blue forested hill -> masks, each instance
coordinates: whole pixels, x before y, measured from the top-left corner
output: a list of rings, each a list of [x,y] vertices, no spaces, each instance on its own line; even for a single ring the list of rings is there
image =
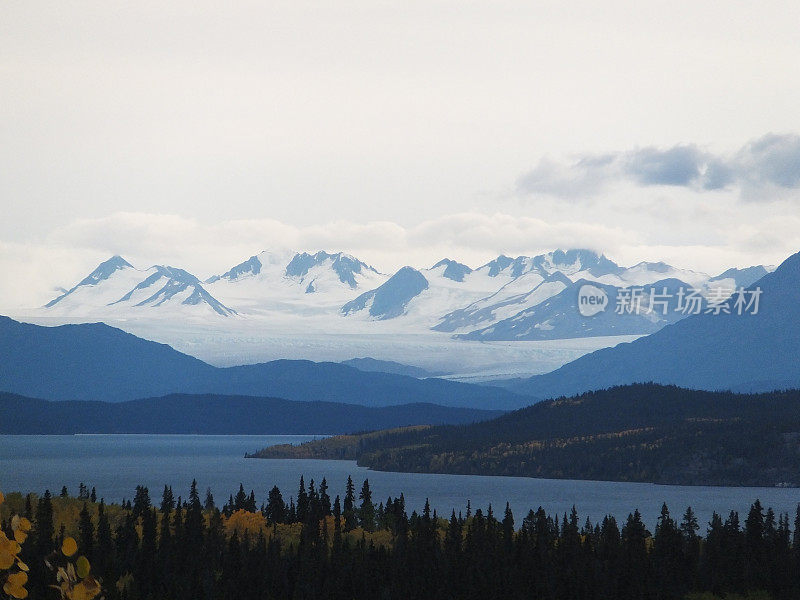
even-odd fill
[[[429,404],[410,404],[377,408],[329,402],[303,402],[242,396],[200,395],[180,394],[115,403],[88,401],[48,401],[0,392],[0,434],[148,433],[171,434],[335,434],[412,425],[469,423],[494,418],[502,412],[448,407]]]
[[[702,391],[652,384],[637,384],[546,401],[480,423],[372,432],[357,436],[335,437],[294,446],[273,446],[254,453],[255,458],[304,458],[357,460],[359,464],[376,470],[648,482],[690,485],[800,485],[800,390],[753,395]]]
[[[101,323],[45,327],[18,322],[6,317],[0,317],[0,390],[50,400],[94,400],[115,402],[178,393],[241,395],[278,397],[291,400],[341,402],[371,406],[388,406],[413,403],[431,403],[446,406],[504,410],[514,409],[530,404],[532,400],[505,390],[437,379],[422,380],[402,375],[362,371],[342,364],[284,360],[226,368],[217,368],[162,344],[145,340]]]

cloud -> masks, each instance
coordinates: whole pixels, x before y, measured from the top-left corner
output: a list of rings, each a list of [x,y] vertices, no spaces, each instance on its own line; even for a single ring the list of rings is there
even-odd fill
[[[765,201],[785,198],[786,192],[800,189],[800,136],[793,134],[769,134],[751,141],[729,156],[705,151],[695,144],[679,145],[668,148],[647,147],[599,155],[585,154],[567,163],[544,159],[517,180],[517,191],[522,194],[546,194],[564,198],[589,197],[605,191],[611,184],[626,182],[640,187],[659,186],[681,187],[700,192],[736,188],[743,199]]]
[[[701,169],[706,161],[705,156],[695,145],[689,146],[678,146],[665,150],[661,150],[654,148],[646,148],[627,153],[623,158],[625,172],[640,185],[658,185],[687,186],[694,185],[702,173]]]
[[[754,190],[762,187],[792,189],[800,188],[800,135],[784,135],[768,134],[747,144],[738,152],[734,160],[743,181]]]
[[[725,210],[710,210],[696,203],[676,201],[666,205],[655,200],[648,207],[638,198],[631,199],[612,197],[577,211],[557,198],[536,201],[537,216],[500,213],[461,212],[406,225],[388,221],[354,222],[347,219],[301,227],[270,219],[237,219],[211,223],[176,215],[122,212],[99,218],[75,220],[50,232],[39,243],[0,242],[0,313],[24,317],[28,308],[41,306],[56,295],[55,287],[71,287],[110,255],[119,254],[141,269],[161,263],[184,268],[202,278],[223,272],[261,250],[346,251],[388,274],[403,266],[427,267],[446,256],[476,267],[503,253],[511,256],[536,254],[559,248],[587,248],[604,253],[621,264],[631,265],[642,260],[665,260],[677,266],[717,273],[731,266],[778,262],[800,247],[800,217],[794,216],[790,202],[783,205],[784,213],[768,214],[756,203],[738,203],[730,198],[722,200]]]
[[[613,154],[606,155],[587,155],[581,157],[573,163],[568,165],[561,164],[548,158],[541,159],[537,166],[519,178],[517,185],[518,189],[527,192],[540,192],[563,197],[573,197],[589,195],[604,188],[606,184],[613,176],[617,168],[617,156]]]

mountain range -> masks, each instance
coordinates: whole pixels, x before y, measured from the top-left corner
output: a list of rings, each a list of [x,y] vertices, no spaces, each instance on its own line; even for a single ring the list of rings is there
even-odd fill
[[[748,288],[743,296],[747,302],[755,302],[753,306],[739,305],[740,295],[736,295],[723,302],[717,310],[689,316],[637,340],[587,354],[549,373],[505,384],[520,393],[546,398],[572,394],[635,382],[652,382],[677,385],[694,389],[717,390],[762,391],[800,387],[800,361],[797,356],[800,345],[800,252],[789,257],[773,272],[766,274]]]
[[[646,294],[665,289],[697,289],[707,298],[718,288],[729,291],[751,284],[770,270],[763,266],[727,270],[715,277],[657,262],[624,267],[590,250],[574,249],[513,258],[502,255],[475,269],[453,259],[443,259],[429,268],[403,267],[393,274],[385,274],[349,254],[320,251],[312,253],[275,250],[260,252],[222,273],[203,280],[185,270],[159,264],[140,271],[119,255],[106,260],[85,278],[47,303],[36,315],[60,321],[191,320],[215,320],[246,319],[262,328],[349,333],[420,333],[454,335],[466,340],[493,341],[545,340],[602,336],[649,334],[685,316],[671,307],[668,315],[631,315],[608,311],[601,319],[588,320],[575,309],[578,291],[585,283],[600,286],[613,301],[621,290],[639,286]]]

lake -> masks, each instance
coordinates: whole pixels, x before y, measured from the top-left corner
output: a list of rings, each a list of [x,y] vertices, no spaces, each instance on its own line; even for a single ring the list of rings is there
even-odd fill
[[[185,496],[194,477],[203,493],[210,486],[219,506],[243,483],[247,492],[253,489],[260,505],[273,485],[278,485],[286,499],[296,495],[300,475],[317,483],[326,476],[332,497],[343,495],[347,476],[352,475],[358,492],[365,477],[369,479],[375,503],[404,492],[407,509],[421,511],[427,497],[440,514],[448,517],[452,509],[464,511],[468,499],[474,509],[491,505],[499,516],[509,500],[518,526],[527,510],[541,505],[550,514],[569,512],[574,503],[583,522],[588,515],[594,523],[608,513],[622,521],[637,507],[652,530],[664,501],[678,518],[689,505],[698,515],[703,531],[714,510],[725,516],[732,509],[744,514],[756,498],[779,513],[786,512],[793,516],[800,499],[800,489],[669,486],[646,484],[481,476],[376,472],[347,461],[243,459],[244,454],[277,443],[298,443],[322,436],[91,435],[57,436],[0,436],[0,491],[42,492],[46,489],[57,495],[65,484],[73,495],[81,482],[96,487],[98,495],[113,503],[133,496],[136,485],[147,486],[156,505],[165,484],[172,485],[175,494]]]

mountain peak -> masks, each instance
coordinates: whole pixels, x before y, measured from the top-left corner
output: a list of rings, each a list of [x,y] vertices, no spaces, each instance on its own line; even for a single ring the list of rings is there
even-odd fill
[[[377,272],[376,270],[351,255],[340,252],[332,254],[325,251],[319,251],[314,254],[304,252],[295,254],[286,267],[285,272],[286,276],[304,278],[311,269],[330,260],[330,267],[336,274],[341,282],[353,289],[359,287],[354,275],[368,271]]]
[[[119,255],[115,255],[110,258],[102,262],[87,276],[75,286],[69,290],[65,291],[60,295],[46,304],[45,307],[50,308],[79,288],[83,286],[93,286],[108,279],[118,271],[126,269],[133,269],[132,265]]]
[[[400,269],[382,285],[359,296],[342,307],[341,312],[346,315],[369,308],[369,315],[380,320],[390,319],[401,315],[405,313],[409,302],[429,287],[428,281],[421,272],[409,266],[405,266]]]
[[[85,278],[77,285],[93,285],[100,281],[107,279],[116,271],[128,268],[133,268],[132,265],[119,255],[115,255],[101,263]]]
[[[442,276],[457,282],[463,282],[465,276],[471,273],[472,269],[466,265],[450,259],[449,258],[445,258],[436,263],[431,269],[435,269],[442,266],[445,266]]]
[[[495,259],[480,267],[481,269],[488,268],[488,277],[495,277],[513,263],[514,259],[502,254]]]
[[[261,272],[262,266],[262,262],[255,254],[245,261],[235,266],[221,276],[214,276],[206,280],[206,283],[213,283],[221,279],[226,279],[230,281],[234,281],[242,277],[250,275],[256,275]]]
[[[600,276],[608,274],[616,274],[622,271],[621,267],[601,254],[592,250],[579,248],[564,250],[558,249],[554,251],[534,257],[532,261],[536,267],[550,273],[555,270],[559,270],[568,274],[582,271],[586,271],[595,276]]]

